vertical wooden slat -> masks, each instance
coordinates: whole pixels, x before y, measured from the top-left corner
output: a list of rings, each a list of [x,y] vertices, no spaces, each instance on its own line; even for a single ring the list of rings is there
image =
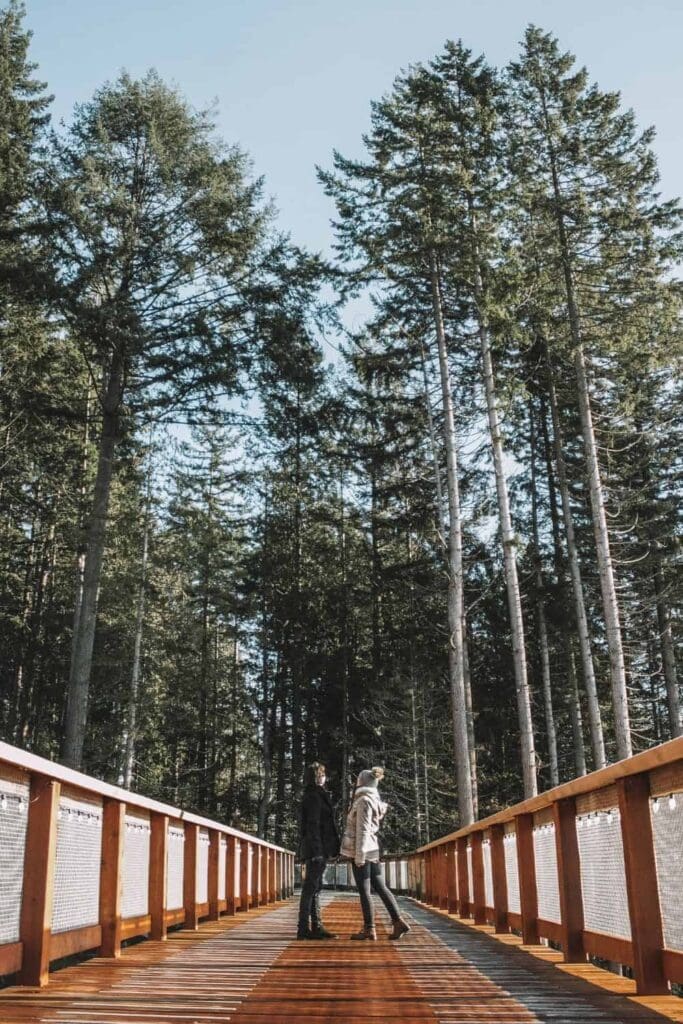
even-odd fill
[[[184,929],[196,930],[198,926],[197,895],[197,874],[199,826],[185,821],[184,828],[185,837],[184,848],[183,900],[185,916]]]
[[[238,842],[235,836],[227,835],[226,858],[226,913],[230,916],[234,916],[237,909],[237,902],[238,898],[237,887],[238,881],[236,875],[236,854],[238,847]]]
[[[261,903],[261,854],[262,848],[260,843],[253,845],[252,874],[252,894],[251,905],[254,907],[259,907]]]
[[[483,835],[481,831],[476,831],[471,835],[472,851],[472,863],[473,883],[472,887],[473,903],[473,916],[475,924],[485,924],[486,920],[483,854]]]
[[[122,801],[106,798],[103,802],[99,915],[102,932],[102,942],[100,952],[103,957],[119,958],[121,950],[121,901],[126,805]]]
[[[576,798],[567,798],[555,802],[553,806],[561,923],[561,934],[560,943],[565,961],[570,962],[580,962],[586,959],[583,941],[584,923],[579,852],[576,828]]]
[[[272,848],[269,848],[268,852],[269,856],[269,898],[271,903],[274,903],[277,899],[277,873],[276,869],[277,861],[276,851]]]
[[[457,883],[457,854],[455,841],[447,843],[446,856],[447,886],[447,909],[450,914],[458,914]]]
[[[627,894],[632,934],[633,958],[633,971],[639,996],[668,993],[669,987],[664,972],[662,956],[663,935],[650,807],[649,777],[643,773],[619,780],[617,784],[624,855]]]
[[[444,910],[448,910],[448,844],[443,844],[438,847],[439,859],[439,907]]]
[[[219,858],[220,834],[216,829],[211,829],[209,835],[210,839],[208,861],[208,902],[209,904],[208,915],[209,920],[217,920],[219,917],[218,900],[219,884]]]
[[[538,944],[538,915],[535,861],[533,842],[533,816],[527,812],[516,816],[516,833],[522,927],[522,935],[524,944]]]
[[[493,825],[490,830],[492,879],[493,889],[494,917],[494,928],[496,933],[504,933],[509,931],[508,920],[508,908],[507,885],[504,846],[504,825]]]
[[[153,811],[150,817],[150,829],[149,902],[149,908],[151,920],[151,938],[157,941],[164,941],[167,937],[167,928],[165,914],[167,865],[168,829],[168,816]]]
[[[469,897],[469,876],[467,854],[467,837],[462,837],[457,840],[457,860],[458,882],[458,894],[459,914],[462,918],[470,916]]]
[[[20,938],[23,945],[23,958],[19,979],[20,985],[43,986],[48,983],[50,941],[53,904],[53,888],[56,853],[58,813],[61,787],[60,783],[44,776],[35,774],[31,776],[29,807],[25,848],[23,892],[20,921]]]
[[[250,908],[250,899],[248,891],[249,871],[249,866],[251,854],[251,845],[248,841],[240,840],[240,845],[241,849],[240,856],[240,895],[239,910],[246,913]]]

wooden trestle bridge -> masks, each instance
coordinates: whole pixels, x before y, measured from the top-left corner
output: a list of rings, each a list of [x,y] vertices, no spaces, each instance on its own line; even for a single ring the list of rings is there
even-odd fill
[[[0,743],[0,1000],[0,1024],[207,1024],[234,1021],[244,1024],[380,1024],[480,1024],[484,1023],[616,1024],[683,1018],[683,883],[683,737],[540,795],[407,855],[385,858],[388,880],[398,892],[412,930],[398,944],[380,926],[378,943],[348,941],[360,922],[357,898],[350,892],[326,891],[325,924],[341,936],[337,941],[295,940],[294,856],[291,852],[214,822],[100,782]],[[348,883],[345,867],[331,868],[331,880],[343,889]]]

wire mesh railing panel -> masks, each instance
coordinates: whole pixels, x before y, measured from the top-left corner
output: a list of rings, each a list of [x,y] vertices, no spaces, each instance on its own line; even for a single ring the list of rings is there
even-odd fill
[[[398,885],[401,890],[408,890],[408,864],[406,860],[401,860],[398,865]]]
[[[247,855],[248,859],[247,872],[247,895],[250,897],[256,892],[254,879],[255,871],[255,862],[256,860],[254,846],[249,846]]]
[[[576,822],[580,862],[584,918],[584,927],[589,931],[595,931],[627,939],[631,939],[631,930],[627,896],[621,826],[619,811],[617,807],[578,816]]]
[[[473,889],[473,862],[472,847],[469,842],[466,849],[468,884],[468,900],[470,904],[474,902]]]
[[[149,875],[151,830],[148,817],[126,813],[125,818],[124,846],[122,874],[121,913],[123,919],[147,915],[149,911]]]
[[[561,923],[555,832],[555,826],[551,821],[538,826],[533,829],[533,842],[534,848],[538,914],[539,918],[550,922]]]
[[[226,880],[227,858],[227,841],[225,837],[221,835],[219,839],[218,858],[218,900],[226,900]]]
[[[196,877],[196,903],[201,904],[208,902],[208,871],[210,838],[208,830],[200,829],[198,839]]]
[[[662,923],[665,947],[672,950],[683,951],[683,793],[680,792],[651,801],[651,812]]]
[[[492,873],[491,842],[487,839],[482,840],[482,854],[484,874],[484,885],[485,907],[493,908],[493,880]]]
[[[185,839],[184,828],[169,824],[168,829],[167,856],[166,901],[166,910],[174,910],[182,908],[184,904],[184,845]]]
[[[512,830],[504,834],[503,846],[504,852],[508,909],[510,913],[520,914],[521,910],[516,833]]]
[[[99,923],[99,892],[102,838],[102,802],[93,802],[62,794],[58,814],[56,854],[53,897],[52,932],[59,933],[95,925]]]
[[[2,899],[0,903],[0,944],[18,942],[20,937],[20,923],[26,834],[30,788],[28,782],[4,778],[0,778],[0,876],[2,887]]]

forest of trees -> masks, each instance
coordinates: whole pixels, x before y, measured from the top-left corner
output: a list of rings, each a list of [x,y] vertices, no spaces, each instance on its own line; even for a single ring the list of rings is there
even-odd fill
[[[373,107],[361,159],[321,154],[320,182],[336,208],[334,258],[307,253],[281,229],[244,152],[219,138],[211,119],[153,73],[109,81],[56,130],[49,123],[51,96],[33,62],[21,4],[12,1],[0,16],[0,739],[291,845],[305,763],[325,760],[340,813],[359,767],[386,765],[388,849],[406,849],[501,806],[682,733],[676,637],[681,625],[680,524],[681,458],[681,209],[660,197],[652,130],[641,131],[616,94],[601,91],[553,36],[530,26],[514,62],[498,70],[457,42],[399,75]],[[346,327],[348,302],[367,311],[362,331]]]

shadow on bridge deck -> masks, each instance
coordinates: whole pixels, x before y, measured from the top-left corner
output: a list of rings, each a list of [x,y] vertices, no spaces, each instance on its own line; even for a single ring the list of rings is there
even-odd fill
[[[357,900],[353,895],[327,894],[325,924],[342,935],[338,941],[295,942],[296,901],[201,925],[198,931],[173,932],[166,943],[148,941],[125,949],[119,961],[97,958],[57,973],[46,990],[12,988],[0,992],[0,1024],[205,1024],[233,1021],[243,1024],[398,1024],[401,1020],[411,1024],[482,1024],[495,1021],[501,1024],[639,1024],[667,1019],[644,1004],[554,967],[551,954],[546,960],[524,955],[517,948],[406,900],[402,901],[413,930],[398,943],[388,942],[386,928],[380,926],[378,943],[352,942],[347,936],[361,924]],[[668,1011],[679,1002],[670,998],[660,1004]]]

